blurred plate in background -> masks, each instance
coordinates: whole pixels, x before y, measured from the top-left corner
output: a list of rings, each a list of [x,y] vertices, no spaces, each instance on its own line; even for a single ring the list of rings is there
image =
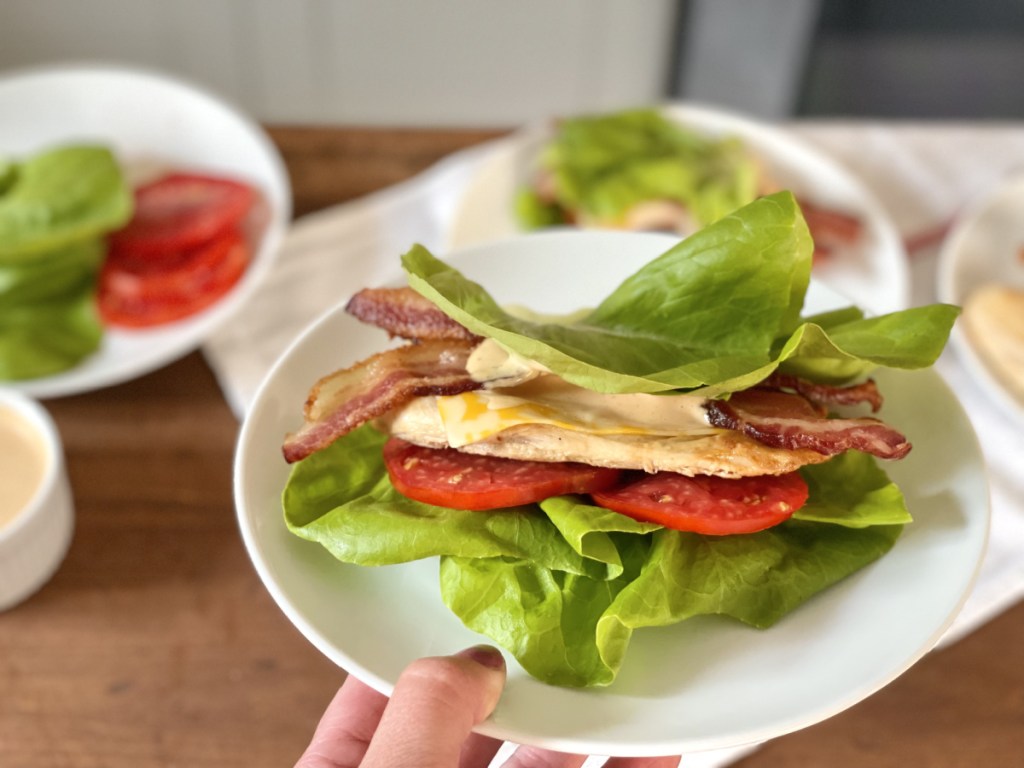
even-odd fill
[[[192,351],[237,309],[267,273],[291,218],[291,190],[283,162],[271,141],[255,122],[214,96],[184,82],[159,74],[107,66],[77,66],[25,70],[0,75],[0,155],[15,159],[62,143],[97,142],[111,147],[130,179],[149,176],[162,169],[188,170],[235,178],[253,185],[262,201],[251,218],[248,234],[254,245],[252,260],[240,281],[223,297],[204,311],[179,321],[145,330],[106,329],[101,348],[73,369],[51,376],[2,384],[35,397],[54,397],[97,389],[140,376]]]
[[[954,328],[951,341],[960,359],[972,377],[1002,411],[1014,415],[1024,426],[1024,346],[1024,175],[1015,175],[975,202],[958,221],[945,241],[939,255],[937,292],[940,301],[965,307],[964,315]],[[984,340],[968,332],[979,312],[999,310],[991,304],[999,300],[994,296],[983,292],[993,288],[1008,289],[1019,294],[1013,314],[988,320],[1002,326],[997,333],[989,332]],[[997,370],[995,357],[1004,366],[1017,363],[1015,376],[1007,366]],[[988,307],[972,306],[972,298],[979,302],[991,302]]]

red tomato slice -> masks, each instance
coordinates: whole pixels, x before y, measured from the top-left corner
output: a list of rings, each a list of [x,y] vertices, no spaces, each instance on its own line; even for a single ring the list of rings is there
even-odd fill
[[[384,462],[394,488],[409,498],[429,504],[463,510],[486,510],[532,503],[557,495],[587,493],[613,487],[621,475],[620,470],[594,467],[582,464],[565,462],[559,463],[524,461],[462,453],[454,449],[434,449],[417,446],[396,438],[390,438],[383,449]]]
[[[101,317],[106,324],[127,327],[146,327],[174,321],[196,313],[218,300],[239,280],[250,260],[250,249],[238,229],[223,233],[209,242],[187,251],[141,262],[118,253],[111,253],[101,270],[98,293],[98,304]]]
[[[122,229],[112,234],[110,238],[111,250],[143,258],[190,249],[203,243],[238,225],[252,206],[255,196],[253,189],[247,185],[232,180],[193,174],[173,173],[138,188],[135,192],[135,209],[131,221]]]
[[[713,535],[724,535],[756,532],[783,522],[805,503],[808,495],[807,485],[798,472],[777,476],[763,476],[733,479],[710,476],[689,477],[671,472],[658,472],[612,490],[592,494],[595,503],[643,522],[654,522],[673,529]]]

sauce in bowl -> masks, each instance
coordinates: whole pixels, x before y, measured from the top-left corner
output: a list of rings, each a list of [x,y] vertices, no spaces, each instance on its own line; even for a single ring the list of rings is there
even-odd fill
[[[27,507],[41,485],[47,464],[47,453],[45,444],[39,433],[38,429],[12,408],[0,404],[0,530],[14,521],[20,512]]]

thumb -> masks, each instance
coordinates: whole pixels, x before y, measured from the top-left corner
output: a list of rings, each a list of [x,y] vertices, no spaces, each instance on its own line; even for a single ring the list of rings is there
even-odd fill
[[[410,664],[400,676],[362,763],[362,768],[393,768],[397,766],[416,766],[420,768],[450,768],[458,764],[461,749],[472,729],[491,713],[498,702],[506,677],[505,662],[499,651],[491,646],[475,646],[453,656],[422,658]]]

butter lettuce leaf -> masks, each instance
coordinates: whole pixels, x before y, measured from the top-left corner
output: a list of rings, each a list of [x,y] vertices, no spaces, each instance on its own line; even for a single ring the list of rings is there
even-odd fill
[[[860,529],[791,520],[768,530],[748,535],[715,537],[665,530],[653,535],[652,548],[642,573],[621,592],[605,619],[630,627],[665,625],[703,614],[726,615],[758,628],[766,628],[818,592],[880,557],[894,545],[902,526],[876,526]]]
[[[633,274],[595,308],[569,324],[534,322],[506,311],[480,286],[417,245],[401,259],[411,286],[462,325],[582,387],[605,393],[687,391],[713,397],[748,388],[779,368],[837,383],[861,376],[880,366],[911,369],[932,365],[944,345],[959,308],[938,304],[866,319],[853,309],[802,319],[801,312],[810,277],[812,245],[804,218],[791,194],[786,192],[759,199],[687,238]]]
[[[0,161],[0,380],[31,379],[55,374],[75,366],[98,349],[104,332],[95,305],[95,286],[106,246],[102,236],[126,222],[133,207],[131,192],[111,151],[97,144],[54,147],[20,161]]]
[[[105,252],[105,245],[97,239],[67,245],[41,259],[26,260],[15,264],[0,263],[0,380],[20,380],[55,374],[76,365],[100,346],[103,330],[95,307],[94,296],[97,273]]]
[[[401,496],[390,485],[380,452],[386,437],[367,425],[295,465],[282,496],[285,520],[292,533],[326,547],[340,561],[364,565],[383,565],[439,556],[440,589],[445,602],[466,626],[487,636],[514,655],[532,675],[553,685],[598,686],[613,683],[636,628],[672,624],[696,615],[720,614],[756,627],[767,627],[810,597],[880,557],[893,545],[908,517],[902,496],[869,455],[849,454],[803,470],[812,495],[798,517],[761,533],[718,537],[686,533],[646,524],[589,504],[583,496],[554,497],[538,504],[485,512],[466,512],[422,504]]]
[[[128,221],[133,207],[131,192],[111,151],[100,145],[74,145],[55,148],[36,154],[10,169],[0,200],[0,261],[7,262],[36,257],[78,241],[94,238],[119,227]]]
[[[771,348],[780,328],[790,332],[795,327],[810,276],[812,242],[793,196],[784,193],[760,200],[684,240],[634,274],[593,310],[572,324],[530,322],[507,312],[483,289],[418,245],[402,257],[411,286],[476,334],[492,338],[521,355],[542,364],[572,383],[602,392],[653,392],[697,387],[738,377],[771,364]]]
[[[809,489],[809,500],[793,516],[798,520],[829,523],[854,528],[865,528],[871,526],[902,526],[912,521],[902,493],[898,487],[878,465],[873,456],[859,451],[850,450],[832,458],[825,463],[802,468],[801,473]]]
[[[23,380],[56,374],[75,365],[98,349],[103,338],[103,328],[96,309],[91,282],[83,281],[77,291],[66,293],[59,298],[6,307],[0,314],[0,380]]]
[[[0,319],[3,312],[13,307],[24,307],[43,302],[58,300],[64,296],[77,296],[84,290],[92,290],[95,286],[97,275],[106,253],[106,246],[102,240],[91,239],[70,244],[47,254],[45,258],[25,260],[14,264],[0,263]]]
[[[615,579],[601,580],[549,570],[530,562],[487,559],[442,558],[440,565],[441,594],[446,604],[468,628],[485,635],[512,654],[530,675],[549,684],[574,687],[603,686],[613,682],[631,639],[632,629],[621,624],[600,630],[604,617],[622,591],[638,576],[650,549],[650,536],[627,536],[616,539],[625,570]]]
[[[653,109],[634,109],[603,115],[577,117],[561,121],[552,139],[543,148],[538,159],[539,170],[547,176],[553,195],[546,195],[543,201],[534,190],[524,190],[516,209],[522,225],[529,228],[550,224],[552,206],[571,212],[576,216],[606,222],[617,222],[634,205],[651,199],[679,202],[698,226],[709,224],[755,198],[761,178],[757,162],[736,137],[714,138],[692,131]]]

